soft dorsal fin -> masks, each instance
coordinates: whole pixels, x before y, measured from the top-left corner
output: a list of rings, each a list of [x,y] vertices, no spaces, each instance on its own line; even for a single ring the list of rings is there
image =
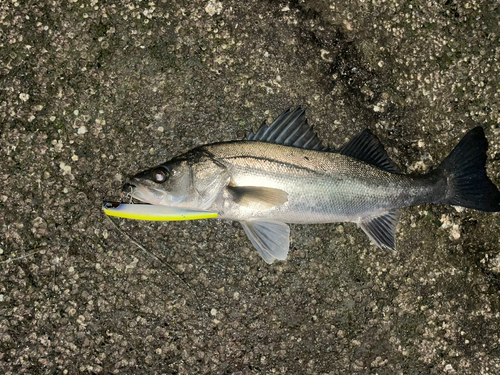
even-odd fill
[[[337,152],[344,155],[349,156],[377,167],[391,173],[399,173],[400,169],[389,157],[383,146],[377,137],[369,130],[366,129],[360,133],[340,148]]]
[[[296,109],[289,109],[282,113],[271,125],[267,126],[265,120],[256,133],[251,132],[244,140],[274,143],[295,147],[314,150],[328,150],[323,145],[312,128],[307,124],[307,120],[305,116],[305,110],[298,106]]]

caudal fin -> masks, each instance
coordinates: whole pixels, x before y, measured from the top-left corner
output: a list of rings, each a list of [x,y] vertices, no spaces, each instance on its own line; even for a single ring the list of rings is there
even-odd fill
[[[486,152],[488,147],[488,143],[482,127],[476,127],[468,132],[454,149],[436,170],[434,173],[438,173],[447,178],[447,190],[446,195],[440,203],[471,208],[481,211],[494,212],[500,211],[500,192],[493,182],[488,178],[485,167],[487,157]]]

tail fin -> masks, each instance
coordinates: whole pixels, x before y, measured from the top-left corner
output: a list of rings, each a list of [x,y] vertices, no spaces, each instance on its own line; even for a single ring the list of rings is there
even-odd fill
[[[446,195],[440,203],[471,208],[481,211],[496,212],[500,211],[500,192],[493,182],[487,176],[485,167],[488,144],[482,127],[476,127],[468,132],[454,149],[435,171],[435,172],[447,178],[447,190]]]

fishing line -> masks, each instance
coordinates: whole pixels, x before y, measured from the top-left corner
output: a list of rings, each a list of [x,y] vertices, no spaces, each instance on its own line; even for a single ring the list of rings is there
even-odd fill
[[[125,236],[126,238],[134,244],[141,250],[148,255],[162,264],[177,278],[182,282],[195,298],[200,308],[201,303],[193,289],[189,285],[174,269],[173,267],[147,249],[141,244],[131,236],[124,231],[112,220],[110,216],[106,215],[107,220],[109,220],[118,232]]]

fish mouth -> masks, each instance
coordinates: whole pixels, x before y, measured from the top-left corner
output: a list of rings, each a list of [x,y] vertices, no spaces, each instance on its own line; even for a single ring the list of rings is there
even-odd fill
[[[142,184],[136,181],[132,180],[126,183],[122,187],[122,194],[130,200],[137,200],[143,203],[148,203],[154,205],[165,205],[165,203],[167,196],[166,192],[160,189]]]
[[[125,183],[122,187],[122,193],[129,195],[131,195],[133,192],[133,190],[136,186],[130,183]]]

